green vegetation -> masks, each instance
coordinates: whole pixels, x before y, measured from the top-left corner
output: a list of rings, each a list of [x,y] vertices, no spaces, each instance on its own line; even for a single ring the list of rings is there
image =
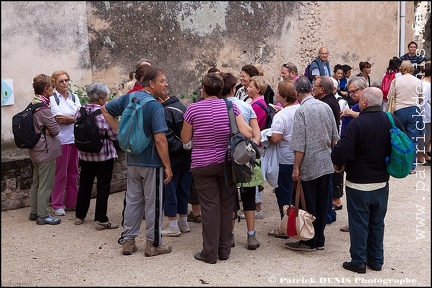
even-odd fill
[[[72,85],[69,83],[68,90],[69,91],[74,94],[77,95],[80,101],[81,105],[83,105],[87,103],[89,103],[89,99],[86,94],[86,89],[88,85],[80,86],[73,84],[75,85]],[[111,93],[109,96],[108,101],[110,101],[116,98],[117,98],[115,93]],[[72,86],[75,88],[73,90]]]
[[[189,94],[183,93],[185,92],[181,93],[180,99],[184,99],[183,100],[188,98],[192,100],[193,104],[194,103],[197,101],[198,97],[198,90],[196,90]]]

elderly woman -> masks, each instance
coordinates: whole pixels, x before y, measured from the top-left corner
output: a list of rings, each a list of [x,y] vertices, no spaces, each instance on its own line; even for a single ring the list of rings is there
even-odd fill
[[[50,97],[51,110],[60,128],[60,132],[58,136],[61,142],[61,146],[62,154],[56,159],[55,179],[54,186],[51,195],[51,205],[56,216],[65,216],[65,210],[74,211],[76,205],[78,186],[78,178],[79,174],[78,167],[78,150],[74,142],[74,132],[75,115],[76,111],[81,105],[80,101],[77,95],[73,94],[68,90],[70,79],[69,73],[63,70],[58,70],[52,73],[52,77],[55,81],[54,84],[55,88],[53,93]]]
[[[404,127],[407,134],[415,148],[417,144],[419,135],[423,134],[423,121],[419,105],[422,103],[422,84],[420,79],[412,75],[414,68],[412,64],[409,60],[404,60],[400,66],[399,71],[401,72],[402,76],[393,79],[389,92],[389,103],[393,102],[392,97],[395,101],[394,115],[398,117]],[[415,174],[416,159],[413,159],[411,174]],[[391,104],[389,104],[386,109],[392,109]]]
[[[215,265],[218,258],[225,261],[229,258],[231,250],[231,237],[232,217],[236,184],[228,178],[229,187],[225,185],[224,168],[224,161],[230,133],[230,128],[227,105],[220,95],[224,85],[223,77],[215,73],[209,73],[203,77],[202,96],[202,101],[190,104],[185,112],[183,128],[181,134],[182,142],[187,143],[193,139],[191,170],[201,206],[203,247],[202,251],[195,254],[195,259]],[[244,120],[237,106],[233,105],[234,112],[239,131],[244,137],[252,138],[252,129]]]
[[[78,151],[80,170],[80,183],[77,196],[75,225],[79,225],[83,223],[87,215],[89,208],[93,185],[95,177],[97,178],[97,184],[96,204],[94,220],[96,230],[113,229],[120,226],[109,222],[107,215],[108,200],[110,193],[112,174],[114,163],[114,159],[118,157],[112,140],[117,140],[117,134],[108,124],[102,114],[100,114],[94,117],[94,121],[99,128],[99,134],[102,139],[102,147],[100,151],[95,153]],[[76,119],[80,118],[82,112],[90,114],[98,110],[107,102],[110,91],[108,87],[102,83],[92,83],[86,89],[87,95],[90,101],[78,110],[75,115]]]

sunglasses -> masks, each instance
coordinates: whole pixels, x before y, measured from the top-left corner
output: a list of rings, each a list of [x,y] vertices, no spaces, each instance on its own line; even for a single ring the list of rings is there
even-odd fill
[[[57,82],[64,83],[66,82],[67,83],[71,80],[69,79],[61,79],[63,80],[60,80]]]
[[[282,67],[286,68],[290,71],[294,71],[293,70],[291,67],[290,68],[288,64],[283,64]]]

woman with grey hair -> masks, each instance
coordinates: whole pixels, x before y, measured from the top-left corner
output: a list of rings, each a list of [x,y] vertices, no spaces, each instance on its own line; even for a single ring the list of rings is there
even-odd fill
[[[118,228],[120,225],[109,222],[107,215],[108,200],[110,193],[110,188],[114,163],[114,159],[118,157],[113,141],[117,139],[117,133],[108,125],[102,113],[94,117],[94,121],[99,128],[100,136],[103,143],[101,151],[95,153],[79,151],[79,163],[81,168],[79,186],[76,207],[76,212],[75,225],[81,225],[86,217],[89,209],[93,185],[95,177],[97,177],[97,185],[96,204],[94,220],[96,224],[96,230],[113,229]],[[92,83],[85,89],[90,102],[78,109],[75,115],[76,120],[80,117],[83,112],[90,114],[97,110],[108,101],[110,90],[104,83]]]

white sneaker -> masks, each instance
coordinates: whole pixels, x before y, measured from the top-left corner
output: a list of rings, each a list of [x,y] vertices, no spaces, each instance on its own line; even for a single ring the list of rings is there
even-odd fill
[[[169,225],[166,229],[162,230],[161,234],[164,236],[171,237],[176,237],[180,235],[181,233],[180,229],[178,228],[173,228],[170,226]]]
[[[255,211],[255,219],[263,219],[263,213],[264,215],[263,210],[259,210],[261,211]]]
[[[178,222],[178,224],[179,230],[183,233],[185,233],[190,232],[190,228],[187,222],[183,223],[184,222]]]
[[[54,212],[55,215],[60,216],[65,216],[65,210],[62,208],[58,208],[60,209],[56,209]]]
[[[259,211],[255,211],[255,219],[263,219],[263,210]],[[244,213],[240,215],[240,217],[241,219],[245,219],[245,217]]]

